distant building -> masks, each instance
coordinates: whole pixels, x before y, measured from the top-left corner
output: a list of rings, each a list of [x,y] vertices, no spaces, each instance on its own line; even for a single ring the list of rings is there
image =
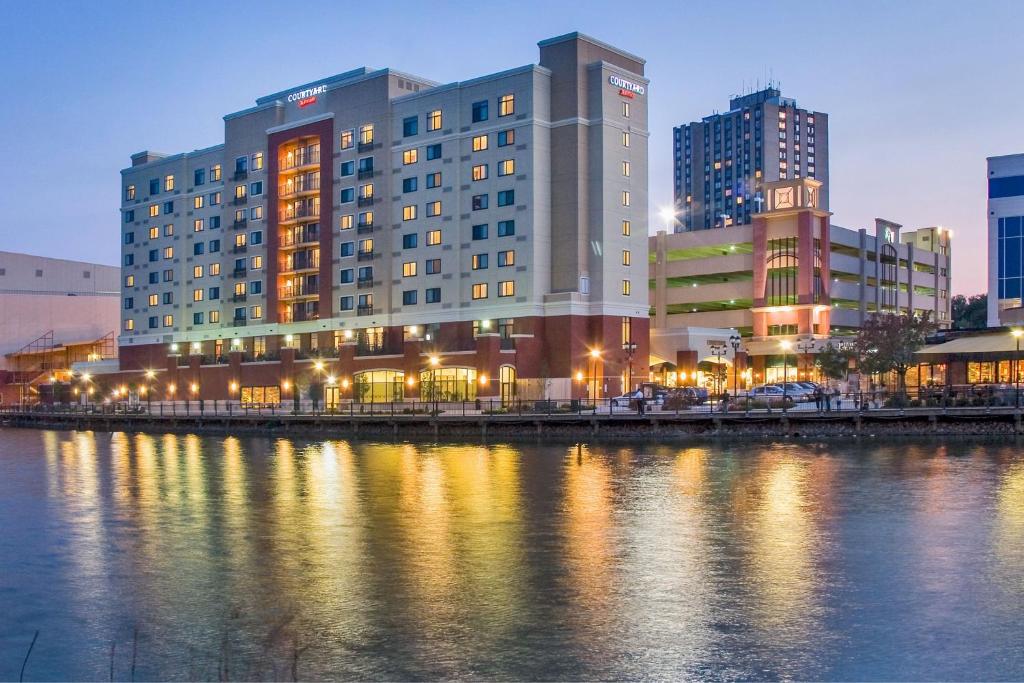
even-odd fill
[[[0,251],[0,398],[5,403],[38,399],[40,385],[53,385],[53,379],[64,381],[72,363],[116,355],[115,339],[120,320],[120,268],[110,266]]]
[[[674,188],[676,219],[673,231],[678,232],[751,224],[764,183],[787,179],[813,178],[821,182],[818,206],[825,210],[829,207],[828,174],[828,114],[799,108],[794,99],[783,97],[777,88],[770,87],[754,93],[730,99],[729,112],[707,116],[703,120],[676,127],[673,132]]]
[[[1005,309],[1021,307],[1024,288],[1024,254],[1022,247],[1024,240],[1024,154],[988,157],[988,325],[993,328],[1005,324],[1001,312]]]
[[[811,367],[813,354],[831,337],[853,336],[869,315],[880,312],[929,314],[942,328],[950,325],[951,231],[933,227],[902,233],[900,224],[878,219],[873,234],[866,229],[852,230],[831,224],[831,214],[818,206],[820,181],[804,178],[766,184],[763,212],[753,214],[752,225],[738,225],[716,230],[669,234],[663,231],[650,238],[651,266],[652,335],[688,328],[736,330],[743,338],[743,347],[751,362],[750,382],[781,381],[784,369],[792,380]],[[709,360],[708,349],[689,349],[668,359],[662,346],[659,357],[678,366],[679,372],[693,372],[698,362]],[[783,340],[794,345],[787,360],[780,351]],[[798,364],[796,345],[807,345]],[[740,357],[739,370],[748,359]]]

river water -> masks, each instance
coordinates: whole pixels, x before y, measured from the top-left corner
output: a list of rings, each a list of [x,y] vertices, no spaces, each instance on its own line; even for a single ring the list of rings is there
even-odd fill
[[[1024,455],[1014,443],[937,442],[793,444],[714,443],[619,445],[449,445],[2,430],[0,442],[0,680],[16,680],[35,631],[40,633],[25,668],[25,679],[108,679],[110,675],[141,679],[252,678],[464,679],[1024,679]]]

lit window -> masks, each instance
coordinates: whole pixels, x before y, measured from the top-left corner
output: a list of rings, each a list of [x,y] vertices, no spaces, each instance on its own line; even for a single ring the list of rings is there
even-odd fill
[[[125,192],[125,197],[126,201],[134,200],[136,197],[136,185],[127,185]]]
[[[220,263],[214,263],[209,265],[208,271],[210,276],[218,276],[220,273]]]
[[[488,166],[484,164],[472,166],[472,181],[478,181],[487,179],[488,175]]]
[[[130,331],[134,330],[134,319],[125,319],[124,323],[124,327],[125,331]]]
[[[622,145],[625,147],[630,147],[630,132],[622,132]]]
[[[193,203],[194,209],[199,209],[203,208],[204,204],[204,195],[198,195],[193,198]]]
[[[623,101],[622,104],[622,116],[627,118],[630,117],[630,103]]]
[[[418,149],[411,149],[403,152],[403,164],[406,165],[417,163],[418,159]]]
[[[253,319],[258,319],[262,318],[262,306],[258,305],[250,307],[250,317]]]
[[[361,145],[365,145],[373,143],[374,135],[374,128],[373,124],[366,124],[361,126],[359,132],[359,141]]]
[[[235,191],[234,195],[236,199],[242,199],[246,198],[247,194],[247,186],[244,184],[240,184],[235,187]]]
[[[347,215],[341,215],[339,223],[339,230],[344,230],[353,229],[353,215],[349,214]]]
[[[403,220],[407,221],[416,219],[417,215],[417,205],[411,205],[403,207]]]
[[[630,177],[630,170],[631,170],[629,161],[622,161],[622,175],[626,177]]]
[[[261,152],[257,152],[252,155],[252,170],[262,170],[264,166],[264,154]]]
[[[164,247],[163,258],[166,259],[173,259],[173,247]]]
[[[148,298],[148,306],[157,306],[159,303],[159,295],[155,294],[150,294]]]
[[[403,263],[403,277],[413,277],[417,275],[417,263],[414,261]]]
[[[630,206],[630,191],[622,191],[622,205],[626,207]]]
[[[209,311],[209,323],[219,323],[219,314],[220,312],[216,310]]]
[[[426,118],[427,122],[427,130],[432,131],[439,130],[442,126],[442,114],[441,110],[435,110],[428,113]]]
[[[429,188],[436,188],[441,186],[441,172],[434,172],[426,175],[426,186],[429,190]]]
[[[509,267],[515,265],[515,254],[514,250],[507,250],[503,251],[499,251],[497,255],[498,259],[498,267]]]
[[[252,270],[258,270],[262,268],[262,255],[251,256],[250,262],[250,266]]]
[[[631,233],[631,224],[629,220],[622,220],[622,235],[628,237]]]
[[[498,176],[507,176],[515,173],[515,161],[511,159],[499,161],[498,168]]]
[[[175,182],[174,175],[166,175],[164,181],[164,191],[173,191],[175,186]]]
[[[359,241],[359,252],[363,254],[369,254],[373,252],[374,244],[372,238],[368,238]]]
[[[507,94],[501,96],[499,99],[499,111],[498,113],[499,117],[506,116],[513,114],[515,110],[514,101],[514,94]]]
[[[210,172],[210,178],[211,182],[216,181],[220,181],[222,176],[222,169],[220,163],[211,167]]]
[[[510,130],[499,131],[497,135],[497,143],[498,147],[513,145],[515,142],[515,130],[509,129]]]
[[[629,250],[624,249],[622,252],[622,266],[631,266],[631,254]]]
[[[163,327],[173,327],[173,315],[165,315],[163,318]]]
[[[159,236],[159,228],[154,226],[150,228],[149,233],[149,239],[157,239]]]
[[[246,287],[245,283],[236,283],[234,288],[234,292],[235,296],[244,296],[246,293]]]
[[[246,246],[247,242],[247,237],[245,233],[240,233],[235,235],[234,243],[236,247],[242,247]]]
[[[472,137],[472,149],[474,152],[478,151],[482,151],[488,149],[488,135],[480,135]]]
[[[488,254],[474,254],[472,257],[472,269],[477,270],[488,269]]]
[[[369,183],[360,186],[359,191],[359,195],[361,199],[372,199],[374,192],[373,193],[374,188],[373,184]]]
[[[204,294],[205,290],[202,288],[198,288],[193,290],[193,301],[202,301],[204,298]]]
[[[342,150],[351,148],[353,145],[353,141],[354,131],[350,129],[341,132],[340,141],[340,148]]]
[[[501,281],[498,283],[499,287],[498,297],[507,297],[515,295],[515,281]]]
[[[429,246],[433,246],[441,244],[441,230],[431,230],[426,233],[426,244]]]
[[[472,290],[472,297],[474,300],[483,299],[487,298],[488,294],[488,287],[487,283],[478,283],[473,285]]]
[[[193,272],[193,276],[195,279],[202,278],[204,274],[204,266],[200,265],[196,265],[198,266],[194,266]]]
[[[149,216],[154,217],[159,216],[159,205],[154,204],[149,206]]]
[[[629,296],[631,291],[631,280],[622,280],[622,294],[625,296]]]
[[[199,232],[204,230],[204,219],[195,219],[193,229],[194,227],[194,232]]]
[[[135,278],[134,275],[129,275],[125,277],[125,287],[133,287],[135,282]]]
[[[426,204],[426,215],[429,217],[433,217],[437,216],[441,214],[441,201],[437,200]]]

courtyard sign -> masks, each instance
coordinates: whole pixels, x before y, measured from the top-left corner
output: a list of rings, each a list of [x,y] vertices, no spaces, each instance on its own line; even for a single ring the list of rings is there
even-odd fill
[[[320,85],[312,88],[309,88],[289,94],[286,99],[289,102],[296,102],[300,108],[311,105],[317,101],[317,95],[324,93],[326,90],[326,85]]]
[[[631,98],[637,95],[645,95],[645,87],[639,84],[627,80],[615,75],[611,75],[608,82],[619,89],[619,94]]]

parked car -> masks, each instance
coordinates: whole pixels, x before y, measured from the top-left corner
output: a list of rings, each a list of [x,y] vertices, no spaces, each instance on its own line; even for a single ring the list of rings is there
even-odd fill
[[[797,382],[789,382],[785,383],[779,383],[775,384],[781,389],[785,388],[785,394],[797,402],[806,402],[813,401],[813,390],[806,387]]]
[[[635,398],[635,392],[627,392],[627,393],[610,399],[610,404],[612,408],[624,407],[636,410],[636,403],[639,399]]]

